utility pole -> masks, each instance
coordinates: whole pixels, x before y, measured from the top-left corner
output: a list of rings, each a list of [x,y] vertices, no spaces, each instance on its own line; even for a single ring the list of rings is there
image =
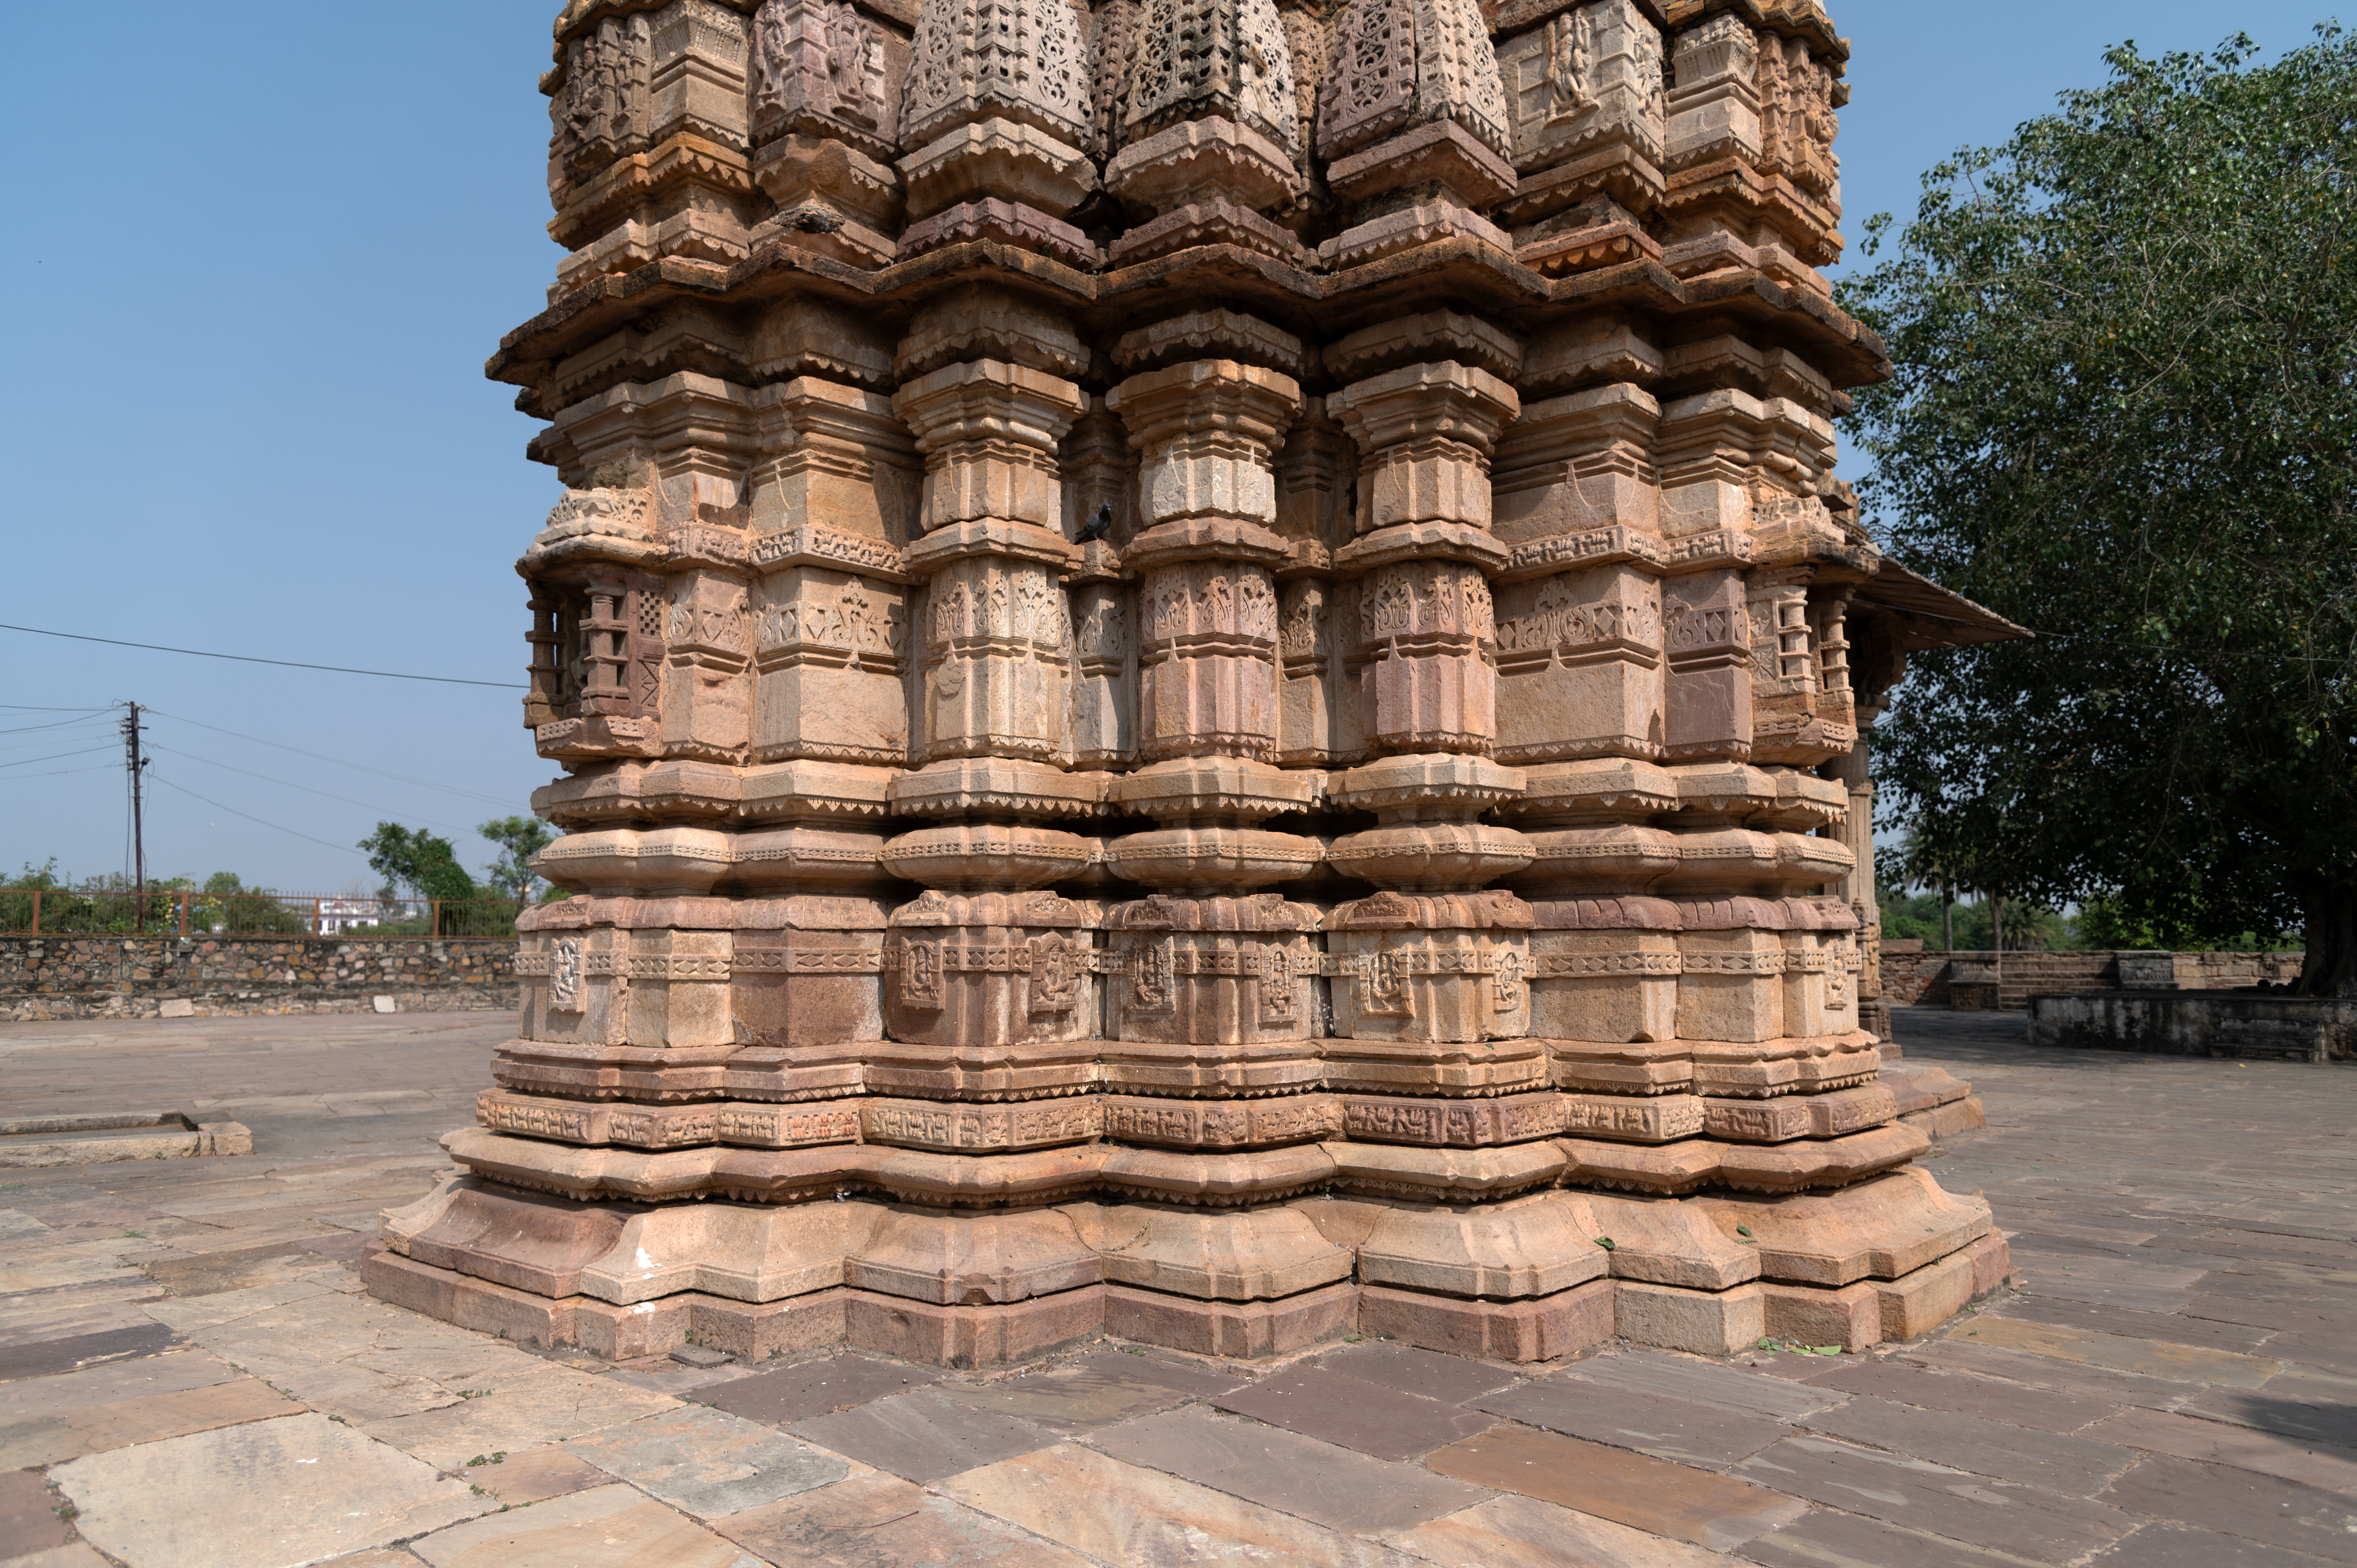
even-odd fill
[[[129,713],[120,725],[126,742],[132,801],[135,897],[135,929],[144,933],[145,904],[143,773],[147,762],[141,751],[142,727],[140,720],[141,706],[135,702],[126,704]]]

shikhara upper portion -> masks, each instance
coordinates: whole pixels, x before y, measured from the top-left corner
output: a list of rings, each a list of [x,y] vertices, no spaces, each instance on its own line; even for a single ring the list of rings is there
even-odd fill
[[[1476,240],[1551,276],[1641,257],[1685,276],[1726,265],[1729,253],[1691,242],[1724,231],[1741,241],[1736,262],[1822,292],[1811,270],[1839,254],[1836,125],[1847,48],[1813,0],[1362,0],[1329,8],[1265,0],[940,0],[918,8],[894,0],[590,0],[569,6],[557,25],[551,174],[563,290],[666,256],[730,264],[778,244],[872,270],[971,240],[998,241],[1091,271],[1226,243],[1309,271],[1340,272],[1444,239]]]

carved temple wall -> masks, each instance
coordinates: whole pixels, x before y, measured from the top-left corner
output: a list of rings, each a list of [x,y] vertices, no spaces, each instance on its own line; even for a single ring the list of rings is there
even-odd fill
[[[533,740],[563,774],[534,802],[564,832],[540,867],[575,895],[525,922],[520,1031],[451,1154],[467,1175],[389,1219],[371,1288],[456,1320],[624,1356],[695,1337],[756,1356],[846,1339],[913,1358],[991,1363],[1099,1332],[1217,1355],[1275,1355],[1351,1331],[1514,1360],[1557,1357],[1610,1337],[1723,1353],[1770,1333],[1857,1347],[1922,1332],[2003,1274],[1986,1211],[1910,1166],[1929,1140],[1902,1112],[1964,1091],[1900,1076],[1860,1015],[1858,719],[1850,607],[1883,565],[1834,466],[1846,391],[1889,373],[1880,343],[1831,303],[1846,48],[1813,0],[574,0],[556,25],[549,181],[561,261],[546,311],[507,337],[490,368],[547,427],[531,446],[565,491],[526,554]]]

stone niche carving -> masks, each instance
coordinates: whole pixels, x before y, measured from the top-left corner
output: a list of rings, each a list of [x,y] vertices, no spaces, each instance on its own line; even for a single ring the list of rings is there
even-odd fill
[[[1665,111],[1665,60],[1662,35],[1634,0],[1598,0],[1559,10],[1542,25],[1497,44],[1497,55],[1512,123],[1512,155],[1516,167],[1528,174],[1554,166],[1591,148],[1609,144],[1627,146],[1648,159],[1659,159]]]
[[[906,41],[847,0],[765,0],[753,18],[750,82],[753,131],[762,140],[791,132],[842,139],[879,158],[895,152],[908,54]]]
[[[565,43],[562,71],[553,97],[552,184],[589,171],[642,145],[650,127],[651,21],[641,14],[608,17]]]
[[[449,1154],[461,1174],[386,1216],[367,1288],[446,1318],[623,1359],[703,1342],[750,1362],[841,1343],[926,1362],[1011,1366],[1100,1335],[1216,1358],[1293,1356],[1355,1333],[1502,1361],[1551,1362],[1614,1337],[1723,1358],[1770,1336],[1855,1349],[1926,1333],[2006,1273],[1986,1209],[1910,1167],[1937,1133],[1977,1122],[1963,1084],[1884,1055],[1861,918],[1871,919],[1871,779],[1857,737],[1929,625],[1994,638],[2012,629],[1913,576],[1894,591],[1835,470],[1834,419],[1887,367],[1814,271],[1838,251],[1834,126],[1846,48],[1814,4],[1542,0],[1484,10],[1472,0],[656,0],[568,7],[550,76],[562,300],[498,352],[565,489],[519,563],[531,604],[525,722],[562,773],[533,798],[560,832],[538,865],[567,895],[519,917],[519,1027]]]

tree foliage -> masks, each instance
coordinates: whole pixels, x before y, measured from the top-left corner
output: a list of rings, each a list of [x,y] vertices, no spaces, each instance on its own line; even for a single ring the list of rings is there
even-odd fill
[[[2111,80],[2020,127],[2006,145],[1964,151],[1926,176],[1924,199],[1889,257],[1843,290],[1843,303],[1888,339],[1898,376],[1861,396],[1854,431],[1877,470],[1861,489],[1869,517],[1893,555],[2040,633],[2038,641],[1920,655],[1875,737],[1877,775],[1923,859],[1970,885],[2053,906],[2100,899],[2122,924],[2182,939],[2309,929],[2308,991],[2338,991],[2357,977],[2357,47],[2330,27],[2269,65],[2239,36],[2211,56],[2110,52]],[[1872,255],[1888,230],[1869,223]]]
[[[553,842],[555,835],[547,825],[533,816],[511,816],[481,823],[477,832],[498,846],[501,852],[486,872],[487,879],[504,895],[530,903],[541,881],[530,864],[532,857]]]
[[[371,868],[393,889],[425,900],[468,900],[478,896],[473,878],[457,861],[450,841],[420,829],[413,830],[396,822],[379,822],[375,831],[357,846],[367,852]]]

